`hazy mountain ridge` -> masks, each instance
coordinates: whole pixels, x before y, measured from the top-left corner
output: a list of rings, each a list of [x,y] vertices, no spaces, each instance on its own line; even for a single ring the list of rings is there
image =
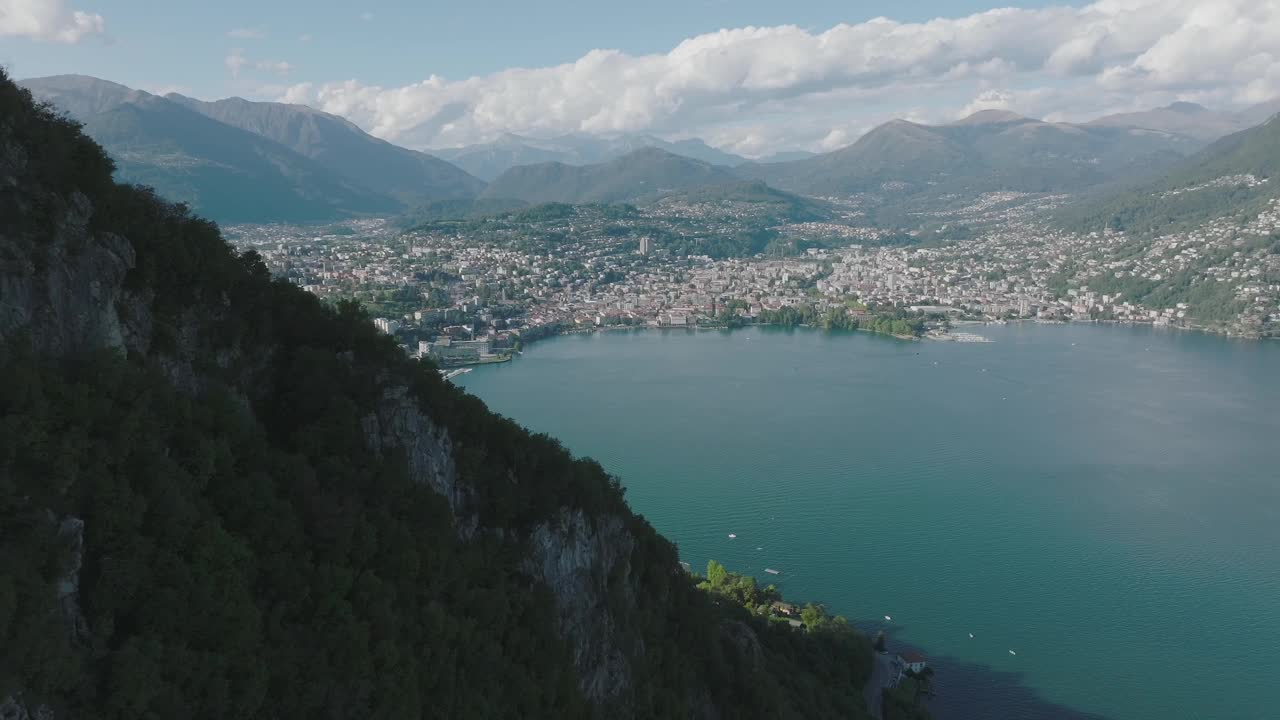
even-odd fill
[[[153,186],[163,197],[183,202],[221,222],[310,222],[356,215],[387,215],[424,200],[472,197],[483,184],[441,160],[391,145],[366,134],[344,119],[297,106],[239,101],[204,103],[180,96],[165,98],[88,76],[55,76],[22,81],[21,85],[79,121],[117,160],[120,180]]]
[[[1085,125],[1141,128],[1178,134],[1197,139],[1207,143],[1260,124],[1280,110],[1280,98],[1233,112],[1212,110],[1196,103],[1176,102],[1166,106],[1145,111],[1107,115],[1090,121]]]
[[[1122,177],[1141,176],[1159,170],[1202,144],[1191,138],[1130,128],[1092,127],[1039,121],[1010,113],[986,111],[947,125],[926,125],[895,119],[871,130],[848,147],[795,162],[740,165],[734,172],[765,181],[782,190],[822,197],[868,196],[873,220],[889,225],[914,226],[913,214],[948,203],[962,203],[991,192],[1012,191],[1031,193],[1073,192]]]
[[[482,199],[515,199],[534,204],[553,202],[576,204],[597,202],[612,203],[654,199],[664,193],[710,185],[735,183],[741,180],[729,169],[681,156],[656,148],[642,148],[620,158],[599,164],[579,166],[555,162],[511,168],[491,183],[481,195]]]
[[[265,102],[255,102],[234,98],[205,102],[170,93],[166,97],[211,118],[273,140],[375,191],[389,195],[406,204],[476,196],[485,184],[454,165],[428,154],[400,147],[370,135],[346,119],[304,106]]]
[[[782,189],[821,195],[850,194],[884,189],[886,183],[905,184],[904,190],[922,190],[930,186],[965,183],[991,190],[1055,191],[1097,181],[1145,156],[1163,151],[1196,148],[1198,144],[1187,138],[1139,133],[1127,128],[1097,128],[1045,122],[1010,115],[984,116],[947,125],[929,126],[896,119],[875,128],[848,147],[804,160],[779,164],[742,166],[738,172],[758,177]]]
[[[494,180],[507,170],[517,166],[553,162],[569,165],[589,165],[605,163],[644,148],[656,148],[674,154],[717,165],[733,166],[745,162],[745,158],[711,147],[699,139],[688,139],[671,142],[649,135],[626,135],[618,137],[599,137],[582,134],[571,134],[548,139],[534,139],[508,133],[494,141],[457,148],[432,151],[437,155],[453,162],[477,177],[489,181]]]
[[[836,210],[826,202],[775,189],[760,181],[741,181],[734,183],[701,186],[687,190],[670,192],[652,203],[658,207],[679,205],[694,206],[710,206],[704,212],[714,212],[713,207],[723,208],[730,211],[745,209],[749,215],[773,219],[777,221],[802,222],[826,221],[836,216]]]
[[[1224,137],[1176,165],[1152,181],[1135,186],[1126,192],[1102,199],[1090,197],[1058,214],[1060,222],[1081,229],[1108,227],[1142,233],[1156,232],[1169,227],[1195,224],[1226,215],[1257,213],[1270,198],[1280,197],[1280,123],[1280,115],[1275,115],[1265,123]]]
[[[82,123],[87,131],[116,158],[120,180],[152,186],[167,199],[184,202],[222,222],[317,221],[355,214],[380,214],[395,211],[396,203],[271,140],[213,120],[162,97],[77,75],[27,80],[23,85]]]

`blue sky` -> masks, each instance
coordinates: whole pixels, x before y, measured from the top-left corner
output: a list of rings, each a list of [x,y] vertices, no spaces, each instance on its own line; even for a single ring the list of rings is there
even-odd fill
[[[1000,108],[1049,119],[1073,120],[1187,100],[1227,109],[1280,96],[1280,0],[1098,0],[1092,3],[995,3],[983,0],[872,2],[745,0],[657,0],[620,2],[479,0],[449,4],[372,0],[355,4],[289,1],[0,0],[0,60],[18,78],[65,73],[89,74],[151,91],[176,91],[207,99],[230,96],[305,103],[346,117],[381,137],[417,148],[445,147],[489,140],[506,131],[544,137],[569,132],[617,133],[648,132],[674,138],[699,135],[716,145],[752,156],[789,148],[825,150],[850,142],[871,126],[893,117],[940,123],[980,109]]]

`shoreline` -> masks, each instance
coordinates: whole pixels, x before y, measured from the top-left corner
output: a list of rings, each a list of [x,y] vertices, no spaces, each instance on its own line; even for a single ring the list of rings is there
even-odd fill
[[[806,324],[790,325],[767,323],[751,323],[740,326],[716,325],[701,325],[680,327],[647,325],[624,325],[581,327],[568,328],[544,334],[532,339],[521,341],[524,348],[543,340],[561,336],[602,334],[616,332],[669,331],[683,331],[690,333],[713,331],[734,331],[754,328],[803,329],[829,333],[834,332],[864,333],[907,342],[931,341],[936,342],[951,342],[959,344],[984,344],[956,340],[952,338],[932,337],[927,333],[919,336],[909,336],[878,332],[861,328],[846,330],[824,328]],[[1280,341],[1280,337],[1274,336],[1248,335],[1235,334],[1199,328],[1117,320],[1089,320],[1085,321],[1051,320],[1036,318],[1016,318],[1007,320],[954,320],[953,325],[961,327],[1021,324],[1054,325],[1105,325],[1139,327],[1214,336],[1227,340],[1257,342]],[[506,363],[515,360],[516,351],[501,360],[491,360],[448,367],[473,367],[481,365]],[[949,328],[946,335],[952,334]]]
[[[770,323],[750,323],[739,326],[717,325],[699,325],[679,327],[646,324],[579,327],[566,328],[521,340],[521,347],[525,348],[542,340],[562,336],[601,334],[615,332],[667,331],[683,331],[690,333],[713,331],[735,331],[753,328],[806,329],[827,333],[836,332],[865,333],[907,342],[929,341],[962,344],[985,344],[992,340],[975,341],[948,337],[956,327],[1022,324],[1051,325],[1103,325],[1141,327],[1178,332],[1185,332],[1218,337],[1225,340],[1255,342],[1280,341],[1280,336],[1249,335],[1235,334],[1202,328],[1116,320],[1053,320],[1037,318],[1014,318],[1006,320],[958,320],[940,337],[927,331],[920,336],[883,333],[861,328],[848,330],[820,327],[807,324],[789,325]],[[498,358],[439,366],[443,370],[474,367],[512,362],[523,350],[514,350]]]

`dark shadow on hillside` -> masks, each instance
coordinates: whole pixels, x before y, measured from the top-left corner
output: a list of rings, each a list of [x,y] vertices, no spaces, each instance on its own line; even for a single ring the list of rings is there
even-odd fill
[[[935,696],[926,702],[935,720],[1115,720],[1107,716],[1083,711],[1056,703],[1041,696],[1038,690],[1024,684],[1024,673],[995,670],[989,666],[964,661],[953,657],[932,655],[926,648],[895,641],[893,633],[887,633],[889,652],[915,649],[924,654],[935,671],[934,684]],[[872,637],[883,627],[878,623],[856,622],[857,626]],[[901,633],[905,626],[894,624],[894,632]]]

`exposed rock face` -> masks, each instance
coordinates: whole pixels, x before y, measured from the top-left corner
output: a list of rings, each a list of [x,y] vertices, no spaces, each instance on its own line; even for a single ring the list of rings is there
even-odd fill
[[[607,517],[592,523],[583,512],[562,509],[556,520],[537,526],[524,541],[530,551],[521,568],[548,588],[556,601],[558,628],[570,642],[583,693],[591,700],[601,704],[623,697],[630,686],[631,674],[626,654],[617,646],[614,616],[606,604],[610,596],[610,584],[628,577],[634,540],[618,517]],[[403,452],[412,478],[434,489],[448,500],[461,539],[471,539],[477,532],[490,531],[505,535],[503,529],[481,527],[471,504],[472,491],[458,478],[448,433],[423,413],[405,387],[387,386],[376,410],[362,420],[368,446],[379,453]],[[623,603],[633,604],[635,594],[627,590],[613,595]]]
[[[620,698],[630,685],[630,670],[624,651],[616,645],[617,635],[613,613],[607,604],[612,594],[617,602],[634,604],[634,594],[630,592],[610,593],[611,580],[630,575],[630,555],[635,541],[617,517],[609,516],[592,523],[582,511],[561,510],[558,519],[538,526],[529,537],[530,552],[523,569],[544,582],[555,598],[558,611],[557,620],[561,633],[571,641],[575,665],[584,695],[598,703]]]
[[[57,593],[69,635],[74,641],[85,641],[88,636],[88,626],[79,606],[79,597],[80,575],[83,557],[84,521],[77,517],[69,516],[59,524],[58,534],[68,545],[68,565],[64,574],[58,581]]]
[[[36,238],[12,238],[0,227],[0,335],[2,341],[23,328],[30,328],[37,351],[54,355],[65,355],[82,349],[106,347],[125,349],[125,330],[115,307],[124,295],[123,279],[135,261],[133,248],[126,240],[108,232],[93,238],[87,226],[93,208],[86,197],[74,192],[59,215],[55,229],[49,236]]]
[[[747,658],[753,671],[761,671],[764,666],[764,654],[758,637],[752,629],[744,623],[737,621],[726,621],[721,627],[721,631],[737,646],[743,657]]]
[[[0,701],[0,720],[53,720],[55,714],[48,706],[40,704],[30,708],[21,693],[17,693]]]
[[[477,521],[469,503],[470,491],[459,483],[452,453],[452,443],[446,430],[426,416],[404,386],[390,386],[385,388],[375,411],[362,419],[366,442],[370,449],[381,454],[399,451],[403,452],[411,478],[417,482],[427,485],[446,498],[457,522],[459,535],[464,539],[470,539],[476,531]]]

